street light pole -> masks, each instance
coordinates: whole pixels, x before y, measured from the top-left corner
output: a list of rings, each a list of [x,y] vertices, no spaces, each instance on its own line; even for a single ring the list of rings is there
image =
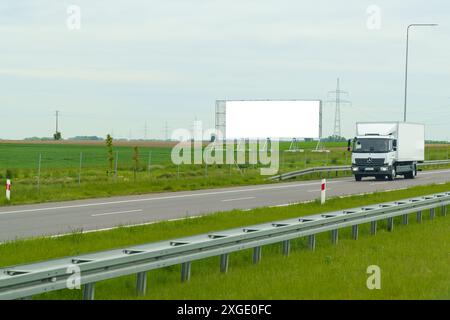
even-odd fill
[[[411,27],[422,26],[422,27],[429,26],[438,26],[438,24],[411,24],[407,26],[407,31],[406,50],[406,54],[405,73],[405,84],[404,103],[404,122],[406,122],[407,118],[407,93],[408,75],[408,61],[409,41],[409,31]]]

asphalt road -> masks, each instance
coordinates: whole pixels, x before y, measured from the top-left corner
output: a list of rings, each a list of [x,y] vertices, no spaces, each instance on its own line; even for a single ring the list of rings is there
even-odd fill
[[[110,228],[120,225],[138,224],[164,220],[168,220],[235,209],[248,209],[267,206],[281,206],[293,203],[315,199],[320,197],[320,181],[307,181],[240,187],[183,192],[166,193],[87,200],[7,207],[0,208],[0,241],[47,235],[55,235],[69,233],[80,229],[87,231]],[[406,180],[399,178],[394,181],[377,181],[367,178],[361,182],[356,182],[351,178],[342,178],[329,180],[327,196],[338,196],[404,188],[416,185],[450,182],[450,170],[422,171],[415,180]]]

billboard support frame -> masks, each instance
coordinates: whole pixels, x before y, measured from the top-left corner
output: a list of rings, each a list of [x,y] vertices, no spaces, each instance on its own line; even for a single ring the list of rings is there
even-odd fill
[[[322,132],[323,128],[322,122],[323,120],[323,111],[322,100],[318,100],[320,101],[319,121],[319,139],[315,150],[312,151],[315,152],[329,152],[329,150],[325,150],[323,145],[322,142],[323,135],[322,137],[323,131]]]
[[[216,100],[215,109],[215,126],[216,132],[221,132],[224,143],[226,140],[226,101],[228,100]]]

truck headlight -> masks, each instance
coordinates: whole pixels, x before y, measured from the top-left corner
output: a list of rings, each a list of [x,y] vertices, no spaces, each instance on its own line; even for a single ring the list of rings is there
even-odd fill
[[[382,167],[381,166],[380,171],[384,171],[384,172],[388,171],[388,167]]]
[[[355,172],[359,170],[358,167],[353,167],[352,170],[353,171]]]

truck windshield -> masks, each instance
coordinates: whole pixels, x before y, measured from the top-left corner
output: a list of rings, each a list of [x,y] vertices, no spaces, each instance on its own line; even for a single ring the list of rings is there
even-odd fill
[[[354,144],[353,151],[353,152],[360,153],[383,153],[388,152],[391,150],[391,146],[390,139],[378,138],[360,138],[362,139],[357,139]]]

